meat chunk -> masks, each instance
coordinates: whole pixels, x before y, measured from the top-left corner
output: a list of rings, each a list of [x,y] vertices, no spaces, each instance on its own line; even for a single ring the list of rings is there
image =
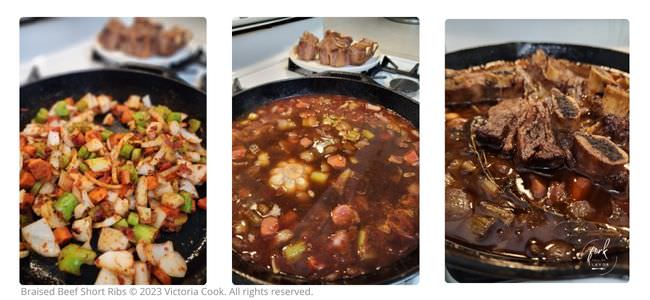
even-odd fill
[[[108,50],[118,50],[121,42],[123,33],[126,29],[126,27],[119,19],[111,18],[100,33],[98,39],[102,46]]]
[[[347,36],[342,36],[340,33],[328,30],[325,34],[325,36],[319,44],[319,60],[321,64],[337,67],[341,67],[349,64],[349,48],[352,42],[352,38]]]
[[[371,40],[363,38],[362,40],[358,41],[351,45],[349,55],[350,64],[355,65],[361,65],[365,63],[369,59],[373,56],[378,47],[377,43]]]
[[[629,121],[627,117],[621,117],[614,115],[606,115],[602,120],[602,130],[604,134],[609,136],[612,140],[618,143],[624,144],[628,144],[629,132]]]
[[[577,168],[589,175],[602,181],[609,176],[620,176],[627,177],[620,172],[626,173],[625,164],[628,164],[628,154],[608,138],[604,136],[595,135],[579,132],[574,134],[575,140],[574,148]]]
[[[164,56],[171,56],[177,51],[185,46],[190,41],[192,36],[190,31],[183,29],[176,26],[166,31],[161,31],[156,42],[155,46],[158,54]]]
[[[531,166],[540,166],[546,168],[555,168],[563,164],[565,156],[565,152],[557,145],[553,131],[551,127],[551,121],[549,109],[542,101],[529,102],[529,103],[522,117],[519,122],[520,126],[517,130],[517,136],[518,158],[523,162]]]
[[[459,71],[446,69],[445,90],[445,100],[447,103],[486,100],[494,100],[512,98],[520,96],[523,92],[523,80],[518,76],[514,65],[507,63],[500,63],[486,68],[482,70],[474,70],[474,69]]]
[[[476,132],[479,142],[491,148],[510,153],[515,149],[519,160],[527,165],[535,167],[554,168],[559,167],[564,161],[566,154],[558,145],[551,126],[550,109],[549,105],[546,101],[529,99],[525,100],[510,99],[505,100],[490,108],[487,121],[478,127]]]
[[[318,47],[319,39],[314,35],[308,32],[304,32],[301,37],[297,46],[295,50],[297,55],[299,59],[307,61],[315,60],[317,56],[318,52]]]
[[[481,126],[477,130],[476,134],[480,142],[491,148],[508,152],[512,151],[514,147],[514,136],[517,132],[515,127],[518,121],[518,117],[522,113],[524,100],[518,99],[507,99],[490,108],[488,112],[488,120]]]
[[[396,233],[400,236],[404,238],[413,239],[417,232],[417,226],[414,220],[415,218],[415,214],[413,210],[407,209],[396,209],[388,214],[387,218],[386,223],[392,231]]]

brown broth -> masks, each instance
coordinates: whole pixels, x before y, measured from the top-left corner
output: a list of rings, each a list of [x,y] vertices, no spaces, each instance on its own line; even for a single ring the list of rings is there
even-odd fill
[[[616,192],[608,190],[594,183],[585,199],[595,211],[584,218],[575,218],[567,206],[574,202],[570,194],[570,185],[573,178],[585,176],[567,167],[551,171],[534,171],[518,166],[513,159],[484,149],[488,169],[502,189],[494,194],[486,193],[480,184],[485,178],[475,151],[470,147],[470,137],[467,123],[477,116],[487,117],[488,104],[448,110],[446,112],[458,114],[457,118],[447,121],[445,136],[445,157],[446,189],[461,189],[468,194],[472,202],[472,213],[462,218],[451,218],[446,216],[445,234],[447,238],[473,247],[519,257],[526,256],[532,259],[549,259],[541,254],[531,252],[531,244],[543,245],[560,241],[572,246],[575,252],[579,252],[591,238],[611,238],[610,252],[627,250],[627,235],[605,229],[607,224],[624,228],[628,227],[629,200],[626,192]],[[529,202],[530,208],[514,208],[514,219],[509,225],[498,219],[484,236],[479,236],[470,229],[470,223],[473,216],[491,214],[480,205],[481,201],[500,204],[507,203]],[[531,183],[529,179],[531,175],[538,177],[548,188],[551,182],[564,183],[568,194],[566,201],[559,203],[549,203],[548,196],[531,201],[511,192],[517,190],[512,182],[518,177],[523,178],[523,186],[530,191]],[[459,164],[469,160],[478,168],[473,172],[464,171]],[[580,258],[575,256],[558,258],[558,261],[576,260]]]
[[[373,105],[363,100],[344,96],[315,95],[282,99],[266,104],[233,122],[233,212],[233,250],[244,260],[260,269],[276,273],[316,280],[331,280],[356,277],[388,266],[418,247],[419,235],[419,163],[416,158],[419,151],[419,139],[417,131],[409,122],[388,109]],[[331,216],[336,205],[348,205],[358,214],[358,220],[336,224]],[[282,161],[311,174],[306,177],[308,188],[295,179],[295,187],[288,184],[289,172],[279,166]],[[265,217],[278,219],[279,227],[272,230],[279,232],[263,236],[259,225]],[[302,243],[306,249],[293,259],[288,259],[284,252],[287,248]],[[328,164],[328,158],[335,155],[345,156],[345,167],[337,169]],[[273,185],[271,171],[277,167],[285,175],[283,184]],[[313,172],[328,173],[326,182],[320,184],[312,179]],[[293,235],[288,241],[278,242],[279,234],[290,230]],[[268,162],[258,161],[262,152],[268,153]],[[403,158],[410,153],[415,153],[415,161]],[[305,151],[310,151],[313,157],[303,155]],[[353,174],[342,184],[347,174]],[[246,149],[245,155],[241,155],[242,147]],[[311,141],[308,146],[305,138]]]

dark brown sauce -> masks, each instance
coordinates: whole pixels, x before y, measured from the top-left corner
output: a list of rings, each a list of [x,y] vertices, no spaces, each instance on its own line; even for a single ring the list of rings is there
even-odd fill
[[[579,259],[579,253],[588,242],[594,238],[611,238],[610,252],[626,251],[628,240],[627,234],[629,205],[627,191],[621,192],[609,190],[595,183],[591,179],[567,166],[553,170],[534,170],[521,167],[512,157],[504,157],[497,153],[481,149],[481,153],[485,154],[487,171],[494,177],[498,189],[493,193],[487,192],[482,183],[486,181],[486,173],[481,169],[477,154],[471,146],[468,124],[475,116],[487,117],[488,104],[461,108],[447,109],[447,113],[455,113],[458,117],[447,121],[445,144],[446,188],[448,194],[450,190],[459,189],[465,192],[471,200],[471,212],[461,217],[450,215],[450,210],[447,205],[445,234],[448,239],[477,248],[513,256],[552,261],[569,261]],[[472,218],[476,216],[495,216],[479,203],[484,202],[505,206],[514,203],[511,222],[505,222],[497,217],[494,223],[484,235],[477,235],[471,228]],[[587,177],[592,185],[579,204],[588,204],[588,213],[579,217],[575,216],[577,205],[571,194],[571,184],[578,177]],[[517,193],[516,178],[521,178],[524,188],[530,191],[532,176],[547,188],[546,196],[529,198]],[[558,244],[571,250],[571,254],[553,256],[537,251],[540,246]],[[566,195],[561,201],[552,201],[548,190],[552,184],[563,184]],[[463,168],[462,163],[469,161],[477,168],[470,172],[468,168]],[[619,227],[621,231],[610,230],[609,225]]]
[[[315,95],[282,99],[262,106],[233,122],[233,250],[244,260],[260,269],[275,273],[301,277],[311,280],[331,280],[356,277],[388,266],[418,247],[419,235],[419,163],[417,159],[419,151],[419,139],[417,131],[409,122],[391,111],[359,99],[343,96]],[[275,185],[273,169],[284,170],[280,163],[311,174],[304,176],[306,184],[300,179],[295,179],[295,186],[287,183],[290,172],[276,171],[286,175],[282,184]],[[330,158],[338,155],[344,158],[345,166],[329,164]],[[327,173],[327,179],[320,183],[311,177],[316,172]],[[262,228],[267,217],[266,225],[278,223],[265,235]],[[261,152],[268,153],[268,162],[258,163]],[[278,243],[279,237],[291,231],[291,238]],[[289,250],[298,252],[298,255],[286,255]],[[354,210],[352,214],[341,213],[347,209]],[[332,215],[341,216],[335,223]]]

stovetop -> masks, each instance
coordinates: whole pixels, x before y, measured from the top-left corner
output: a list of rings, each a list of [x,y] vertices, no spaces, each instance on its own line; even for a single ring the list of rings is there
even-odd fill
[[[114,68],[136,69],[137,70],[151,72],[185,82],[197,88],[205,91],[206,66],[206,55],[204,50],[200,47],[192,56],[169,67],[164,68],[160,67],[141,65],[122,65],[109,62],[104,60],[93,51],[93,46],[94,40],[90,39],[75,44],[60,50],[42,55],[20,65],[20,79],[21,85],[35,81],[39,79],[69,72],[109,67]]]
[[[380,61],[380,63],[366,71],[359,74],[353,73],[341,73],[337,72],[321,74],[369,81],[393,90],[398,92],[417,101],[419,100],[419,63],[415,61],[394,56],[385,55]],[[293,63],[286,55],[279,55],[243,69],[233,71],[233,92],[235,92],[273,81],[306,76],[319,75],[319,74],[302,68]]]

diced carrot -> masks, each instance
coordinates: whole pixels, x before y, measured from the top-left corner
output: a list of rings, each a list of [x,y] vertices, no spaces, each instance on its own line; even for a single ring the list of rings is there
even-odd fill
[[[115,105],[112,111],[115,116],[120,117],[126,109],[128,109],[125,105],[121,104],[117,104],[119,105]]]
[[[410,151],[404,155],[404,160],[408,163],[406,164],[412,165],[418,162],[419,158],[417,152],[414,150],[412,150]]]
[[[118,175],[119,181],[122,184],[130,184],[130,178],[131,176],[129,171],[125,169],[121,169],[123,170],[120,170]]]
[[[89,141],[94,138],[101,140],[101,135],[98,131],[94,130],[90,130],[85,133],[85,140],[88,141]]]
[[[163,177],[165,178],[164,179],[169,182],[173,181],[180,176],[178,176],[178,171],[176,172],[172,172]]]
[[[109,141],[110,143],[113,147],[117,145],[119,142],[124,136],[124,134],[122,133],[114,133],[109,137]]]
[[[36,147],[35,147],[31,145],[25,145],[22,149],[22,151],[30,157],[34,157],[34,156],[36,152]]]
[[[130,190],[129,185],[122,185],[118,193],[119,197],[125,197],[127,193],[129,193]]]
[[[120,117],[120,122],[124,123],[125,124],[133,120],[133,111],[127,108],[122,114]]]
[[[295,105],[295,107],[300,108],[308,108],[311,106],[308,103],[300,101],[298,101]]]
[[[150,147],[148,148],[144,148],[144,153],[143,151],[144,156],[148,156],[157,152],[159,150],[155,147]]]
[[[160,281],[161,284],[167,285],[171,284],[171,280],[170,276],[165,273],[160,267],[155,266],[153,267],[152,268],[152,273],[157,280]]]
[[[244,146],[240,145],[239,145],[232,148],[232,160],[239,160],[245,157],[247,150]]]
[[[72,140],[76,147],[80,147],[86,143],[86,142],[84,134],[79,132],[79,133],[72,135]]]
[[[204,210],[207,210],[207,197],[205,197],[200,199],[199,199],[197,203],[198,207]]]
[[[51,180],[52,174],[52,169],[50,163],[42,159],[31,159],[28,163],[28,168],[31,173],[36,180],[41,180],[43,179],[47,181]]]
[[[327,163],[336,169],[342,169],[346,167],[346,158],[343,156],[339,154],[334,155],[330,156],[327,159]]]
[[[547,192],[547,188],[546,186],[538,176],[531,175],[530,178],[530,189],[534,198],[539,199],[543,198],[546,196]]]
[[[20,204],[20,207],[23,208],[29,207],[33,204],[34,200],[34,196],[30,193],[27,192],[23,194],[22,200]]]
[[[53,233],[54,233],[55,240],[59,245],[63,244],[67,242],[72,238],[72,234],[66,226],[60,226],[55,229]]]
[[[27,139],[23,136],[21,135],[19,138],[20,144],[19,142],[20,148],[23,148],[27,143]]]
[[[307,259],[308,266],[312,269],[315,270],[321,270],[325,268],[326,266],[324,263],[320,262],[317,258],[313,256],[309,256]]]
[[[159,184],[156,176],[151,175],[146,177],[147,189],[149,190],[153,190],[157,188]]]
[[[262,220],[260,227],[260,232],[263,237],[267,237],[276,234],[279,229],[279,225],[278,218],[274,217],[267,217]]]
[[[60,117],[56,116],[49,116],[47,119],[46,123],[49,124],[53,122],[61,119]]]
[[[20,188],[22,188],[26,189],[30,188],[35,184],[35,180],[34,176],[30,173],[26,171],[21,171],[20,174]]]
[[[89,198],[94,202],[92,203],[98,203],[105,199],[107,196],[107,189],[103,187],[96,187],[88,193]]]
[[[173,218],[179,215],[180,213],[180,209],[176,208],[173,208],[163,205],[158,206],[164,211],[167,216]]]
[[[312,140],[306,137],[304,137],[300,140],[300,144],[304,147],[306,148],[310,146],[311,146],[312,142]]]
[[[297,213],[293,211],[287,211],[289,212],[283,214],[279,217],[279,221],[280,227],[284,229],[293,227],[298,221],[299,217]]]
[[[591,188],[591,181],[586,178],[578,176],[572,180],[570,187],[571,195],[574,201],[579,201],[583,200],[587,197],[590,192]]]

